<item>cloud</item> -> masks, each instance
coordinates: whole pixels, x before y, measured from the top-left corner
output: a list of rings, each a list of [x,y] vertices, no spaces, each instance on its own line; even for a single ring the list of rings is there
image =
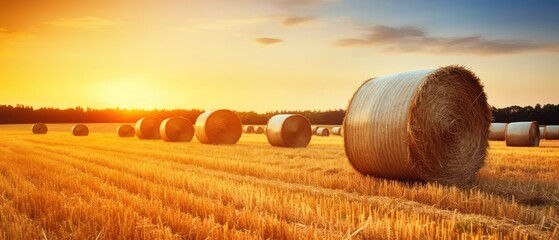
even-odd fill
[[[337,0],[273,0],[273,3],[280,7],[287,8],[291,8],[304,7],[309,6],[322,4],[326,3],[330,3],[335,1]]]
[[[559,44],[551,44],[514,40],[489,40],[481,36],[451,37],[437,37],[431,36],[424,30],[414,27],[393,27],[382,25],[378,25],[368,30],[369,34],[361,38],[346,38],[337,40],[333,45],[339,47],[384,47],[384,50],[395,52],[421,52],[439,54],[462,53],[468,54],[483,55],[513,54],[518,53],[541,51],[546,51],[559,52]]]
[[[263,38],[258,38],[254,40],[254,42],[259,44],[266,45],[276,44],[284,42],[282,39],[274,38],[269,38],[265,37]]]
[[[11,31],[7,29],[3,28],[0,28],[0,43],[5,44],[15,44],[23,42],[24,40],[31,39],[35,37],[36,36],[28,33],[16,31]]]
[[[47,24],[59,27],[78,28],[95,29],[95,28],[111,26],[121,24],[118,22],[106,19],[93,17],[85,17],[83,18],[63,19],[59,19],[47,22],[46,21]]]
[[[287,17],[281,20],[281,24],[284,26],[288,27],[298,25],[312,21],[316,19],[315,17],[309,16],[304,16],[302,17]]]

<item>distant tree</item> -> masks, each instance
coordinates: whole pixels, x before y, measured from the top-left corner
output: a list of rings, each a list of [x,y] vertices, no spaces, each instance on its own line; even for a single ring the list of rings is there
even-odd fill
[[[0,124],[45,122],[46,123],[72,123],[76,122],[91,123],[116,122],[135,122],[141,118],[149,115],[158,117],[162,119],[173,116],[182,116],[194,123],[199,115],[205,110],[197,109],[152,110],[134,109],[122,109],[118,108],[112,109],[97,109],[89,108],[85,109],[79,106],[72,108],[65,109],[51,108],[43,108],[35,109],[31,106],[26,106],[18,103],[15,107],[10,105],[0,105]],[[513,106],[502,108],[498,108],[492,107],[493,121],[498,122],[537,121],[543,125],[559,125],[559,105],[549,104],[542,105],[538,104],[533,107],[529,106],[522,107],[518,106]],[[277,114],[293,113],[302,115],[308,118],[312,124],[318,124],[337,125],[342,124],[345,114],[344,109],[337,109],[324,111],[320,110],[292,111],[285,110],[262,113],[257,113],[252,111],[246,112],[239,111],[237,113],[244,124],[266,124],[269,118]]]

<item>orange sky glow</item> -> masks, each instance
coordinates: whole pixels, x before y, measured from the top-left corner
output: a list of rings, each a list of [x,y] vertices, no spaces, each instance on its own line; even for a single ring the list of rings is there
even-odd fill
[[[437,21],[437,11],[416,9],[424,15],[415,16],[404,12],[392,12],[407,18],[386,17],[379,19],[369,15],[392,11],[389,5],[385,11],[363,1],[321,0],[273,0],[145,1],[56,1],[1,1],[0,6],[0,104],[22,104],[36,107],[67,107],[169,109],[209,109],[226,108],[242,111],[303,110],[323,110],[345,108],[354,91],[366,79],[391,73],[457,64],[463,65],[476,72],[485,84],[490,104],[499,107],[514,105],[533,105],[537,103],[559,103],[559,51],[558,38],[542,27],[541,35],[529,33],[538,29],[520,26],[515,30],[499,31],[501,22],[478,24],[467,18],[454,22]]]

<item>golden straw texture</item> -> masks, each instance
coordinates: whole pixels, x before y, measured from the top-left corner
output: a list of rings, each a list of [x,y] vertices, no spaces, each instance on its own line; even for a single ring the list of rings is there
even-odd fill
[[[316,135],[319,136],[329,136],[330,134],[329,130],[326,128],[318,128],[316,131]]]
[[[195,132],[196,136],[201,143],[210,144],[235,144],[240,138],[242,134],[242,126],[241,121],[237,114],[229,110],[221,109],[223,110],[206,111],[197,118],[195,125]]]
[[[166,119],[161,123],[160,127],[160,131],[161,139],[167,142],[187,142],[191,141],[194,135],[194,128],[192,123],[187,119],[183,117],[171,117]]]
[[[161,119],[151,116],[147,116],[137,121],[135,125],[135,132],[136,136],[140,139],[159,139],[161,138],[160,133],[160,129]]]
[[[255,133],[255,130],[253,126],[247,125],[248,126],[243,126],[243,132],[246,133]]]
[[[519,122],[509,123],[506,130],[506,146],[518,146],[535,147],[539,146],[540,139],[539,136],[540,132],[539,131],[539,124],[535,120],[530,122]]]
[[[267,123],[266,131],[266,135],[269,143],[274,146],[297,148],[306,147],[310,142],[312,134],[311,126],[309,120],[304,116],[296,114],[279,114],[270,118]]]
[[[505,141],[505,135],[506,131],[507,123],[491,123],[489,136],[489,140],[496,141]]]
[[[547,125],[546,128],[545,133],[546,131],[545,138],[547,140],[555,140],[559,139],[559,126],[555,125]]]
[[[89,130],[87,126],[82,124],[76,124],[78,125],[74,125],[71,130],[73,135],[76,136],[88,136],[89,132]]]
[[[364,174],[395,179],[433,181],[445,184],[464,184],[470,182],[483,164],[487,154],[489,129],[491,121],[491,113],[483,87],[478,78],[467,69],[457,66],[448,66],[443,68],[416,71],[369,79],[356,91],[347,109],[343,126],[345,151],[350,162],[356,170]]]
[[[32,126],[32,133],[35,134],[46,134],[48,132],[48,128],[46,124],[42,123],[37,123]]]
[[[122,124],[124,125],[120,125],[117,129],[117,132],[119,137],[134,137],[135,135],[135,130],[133,126],[126,124]]]
[[[343,128],[339,127],[333,127],[331,131],[332,135],[339,135],[337,136],[341,135],[341,129]]]

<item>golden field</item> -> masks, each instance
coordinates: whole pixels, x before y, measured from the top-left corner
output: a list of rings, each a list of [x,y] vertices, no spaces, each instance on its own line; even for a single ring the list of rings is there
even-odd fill
[[[89,124],[91,133],[88,137],[73,137],[69,131],[71,125],[51,125],[47,135],[32,135],[29,125],[0,125],[0,239],[296,239],[559,239],[559,141],[543,141],[541,148],[508,148],[501,142],[492,142],[488,159],[472,185],[457,187],[426,183],[396,181],[364,176],[352,169],[344,154],[343,140],[340,136],[314,137],[309,147],[298,149],[272,147],[267,142],[265,135],[245,134],[236,145],[202,145],[194,139],[191,143],[167,143],[160,140],[146,140],[118,138],[115,132],[117,124]]]

